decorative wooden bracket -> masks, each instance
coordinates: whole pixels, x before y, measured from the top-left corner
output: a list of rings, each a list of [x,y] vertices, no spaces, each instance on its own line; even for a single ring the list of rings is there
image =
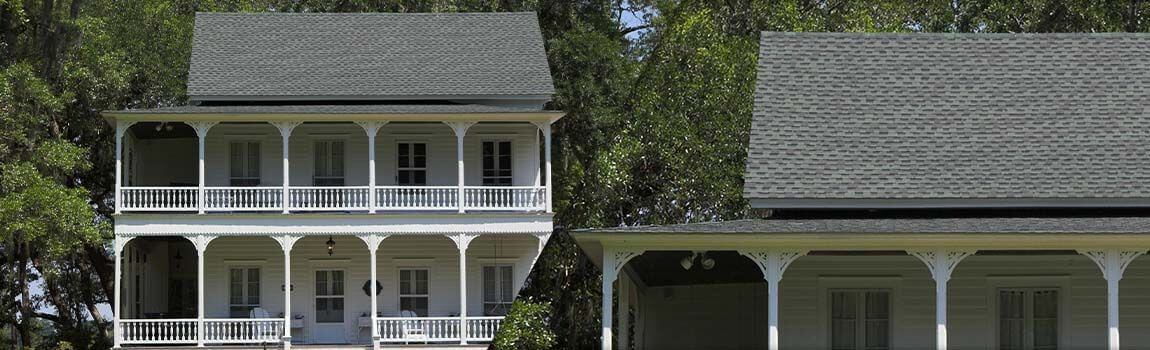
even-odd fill
[[[617,279],[619,273],[628,261],[642,254],[644,250],[630,248],[626,249],[604,249],[603,269],[603,281],[605,284],[613,282]]]
[[[934,250],[907,250],[907,253],[917,258],[926,264],[936,282],[945,283],[949,280],[953,271],[962,260],[976,252],[975,250],[932,249]]]
[[[362,234],[356,236],[359,238],[366,244],[369,251],[374,254],[382,242],[382,241],[391,236],[387,234],[382,235],[378,234]]]
[[[769,249],[767,250],[740,250],[739,253],[749,258],[756,263],[761,270],[765,279],[769,282],[774,283],[780,281],[786,269],[798,258],[807,254],[809,250],[789,249]]]
[[[295,243],[303,237],[302,235],[283,235],[279,236],[272,236],[280,245],[282,250],[286,253],[290,252],[294,246]]]
[[[1108,281],[1117,281],[1121,280],[1126,269],[1136,258],[1146,253],[1145,249],[1140,250],[1113,248],[1112,249],[1096,250],[1078,250],[1079,253],[1084,255],[1091,259],[1100,269],[1104,277]]]

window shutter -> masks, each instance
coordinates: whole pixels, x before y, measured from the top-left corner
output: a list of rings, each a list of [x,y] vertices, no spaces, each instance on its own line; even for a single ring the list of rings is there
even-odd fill
[[[244,166],[243,143],[237,142],[232,142],[229,146],[230,161],[229,165],[230,169],[230,176],[234,178],[239,177],[244,177]]]
[[[344,176],[344,141],[332,141],[331,144],[332,153],[331,158],[331,176],[338,177]]]
[[[314,147],[314,176],[328,176],[326,160],[328,155],[327,147],[327,143],[322,141],[316,141]]]
[[[256,142],[252,142],[248,144],[248,155],[247,167],[248,167],[246,176],[253,178],[260,178],[260,143]]]

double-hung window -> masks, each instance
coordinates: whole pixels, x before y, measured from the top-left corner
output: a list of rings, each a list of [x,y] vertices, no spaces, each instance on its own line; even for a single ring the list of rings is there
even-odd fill
[[[427,317],[429,301],[428,284],[429,270],[425,268],[404,268],[399,270],[400,279],[399,284],[399,298],[401,315],[409,312],[419,317]]]
[[[313,186],[344,186],[345,180],[345,145],[343,140],[319,140],[314,143],[314,163]]]
[[[260,306],[260,279],[261,273],[259,267],[234,267],[229,269],[229,316],[232,318],[246,318],[250,316],[251,310]]]
[[[408,142],[401,142],[397,144],[397,172],[396,181],[398,186],[425,186],[427,183],[427,150],[426,143]]]
[[[512,145],[510,141],[484,141],[482,144],[482,184],[485,186],[512,186]]]
[[[260,186],[260,143],[253,141],[234,141],[229,144],[229,163],[230,172],[229,174],[230,186]]]
[[[1052,350],[1058,348],[1059,318],[1059,290],[1054,288],[1004,288],[998,290],[997,296],[998,310],[998,350]]]
[[[505,316],[511,305],[513,297],[513,269],[512,265],[489,265],[483,267],[483,271],[484,313],[487,316]]]
[[[873,290],[830,290],[830,342],[832,350],[885,350],[890,349],[891,337],[891,294],[889,290],[877,289]]]

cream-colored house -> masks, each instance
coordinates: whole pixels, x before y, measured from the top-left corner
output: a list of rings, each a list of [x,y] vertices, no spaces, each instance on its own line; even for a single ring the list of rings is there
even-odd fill
[[[533,13],[469,14],[258,14],[197,13],[186,106],[104,112],[116,129],[115,251],[116,255],[115,347],[326,344],[480,346],[491,339],[551,233],[551,124],[564,113],[543,109],[554,92],[539,27]]]
[[[744,188],[754,219],[720,222],[589,230],[575,233],[578,242],[603,268],[603,349],[800,349],[807,350],[968,349],[1028,350],[1150,348],[1150,260],[1142,256],[1150,247],[1150,34],[931,34],[763,33]]]

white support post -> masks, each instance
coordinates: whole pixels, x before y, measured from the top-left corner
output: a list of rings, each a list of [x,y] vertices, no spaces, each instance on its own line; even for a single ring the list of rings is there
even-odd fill
[[[210,129],[219,122],[213,121],[193,121],[185,123],[194,128],[198,138],[198,180],[197,203],[197,210],[199,214],[203,214],[205,206],[205,139]]]
[[[121,304],[122,294],[122,254],[127,243],[134,237],[127,237],[116,235],[113,242],[115,271],[114,286],[113,333],[114,348],[120,348],[123,340],[121,326],[120,322],[122,313]]]
[[[358,235],[357,237],[364,241],[368,248],[370,255],[370,272],[371,276],[370,281],[370,286],[371,309],[370,313],[372,346],[374,350],[379,350],[381,337],[379,331],[377,318],[378,308],[377,293],[378,295],[377,258],[377,251],[381,242],[390,235],[370,234],[368,235]]]
[[[122,205],[122,194],[121,187],[123,183],[123,150],[123,137],[130,126],[136,123],[134,122],[117,121],[115,133],[115,174],[114,199],[115,201],[114,214],[120,214]],[[117,308],[116,313],[120,311]]]
[[[290,171],[289,160],[289,146],[290,136],[295,127],[303,123],[299,121],[278,121],[269,123],[277,128],[281,135],[282,141],[282,214],[289,214],[290,193],[289,189],[290,183],[289,175]]]
[[[368,139],[369,177],[369,182],[368,209],[369,213],[376,213],[377,202],[376,197],[376,163],[375,140],[379,130],[388,121],[355,121],[359,125],[365,130]]]
[[[551,154],[552,138],[551,125],[553,121],[541,122],[533,122],[540,130],[544,136],[544,148],[546,188],[545,209],[547,213],[553,213],[552,202],[552,191],[553,187]]]
[[[778,286],[785,271],[794,260],[807,254],[807,250],[789,249],[768,249],[764,250],[740,250],[739,253],[749,258],[756,263],[762,272],[764,277],[768,284],[768,350],[779,350],[779,317]]]
[[[947,284],[954,270],[960,261],[977,252],[973,250],[932,249],[925,250],[907,250],[907,253],[919,259],[926,264],[936,284],[936,350],[946,350],[948,345],[947,334]]]
[[[444,123],[452,128],[457,138],[457,149],[458,193],[457,204],[459,213],[464,213],[465,180],[464,163],[464,138],[469,128],[477,123],[475,122],[445,122]]]
[[[291,303],[291,294],[292,290],[291,277],[291,258],[290,253],[294,244],[303,237],[299,235],[284,235],[271,237],[280,244],[284,257],[284,283],[282,288],[284,293],[284,321],[282,341],[284,350],[290,349],[291,345],[291,322],[292,318]]]
[[[197,251],[197,347],[204,347],[205,329],[204,320],[205,316],[204,307],[204,258],[208,244],[218,236],[211,235],[196,235],[192,236],[185,236],[188,240],[192,242]]]
[[[1146,249],[1136,250],[1128,249],[1113,248],[1097,250],[1078,250],[1078,252],[1090,258],[1100,269],[1107,284],[1108,338],[1108,350],[1120,350],[1119,318],[1119,303],[1118,299],[1119,289],[1119,282],[1122,278],[1125,270],[1134,259],[1146,253]]]
[[[603,253],[601,303],[602,310],[601,315],[602,332],[601,333],[601,350],[611,350],[614,344],[612,339],[613,335],[612,329],[613,307],[613,284],[622,269],[628,261],[637,256],[641,255],[645,251],[637,249],[610,249],[604,246]]]
[[[533,268],[535,264],[541,255],[552,233],[539,233],[534,235],[537,239],[537,251],[535,257],[533,258],[531,267]]]
[[[472,241],[480,235],[472,234],[460,233],[446,236],[456,243],[459,253],[460,283],[459,287],[460,293],[460,345],[466,345],[468,335],[466,321],[467,323],[467,306],[466,261],[466,251]]]

